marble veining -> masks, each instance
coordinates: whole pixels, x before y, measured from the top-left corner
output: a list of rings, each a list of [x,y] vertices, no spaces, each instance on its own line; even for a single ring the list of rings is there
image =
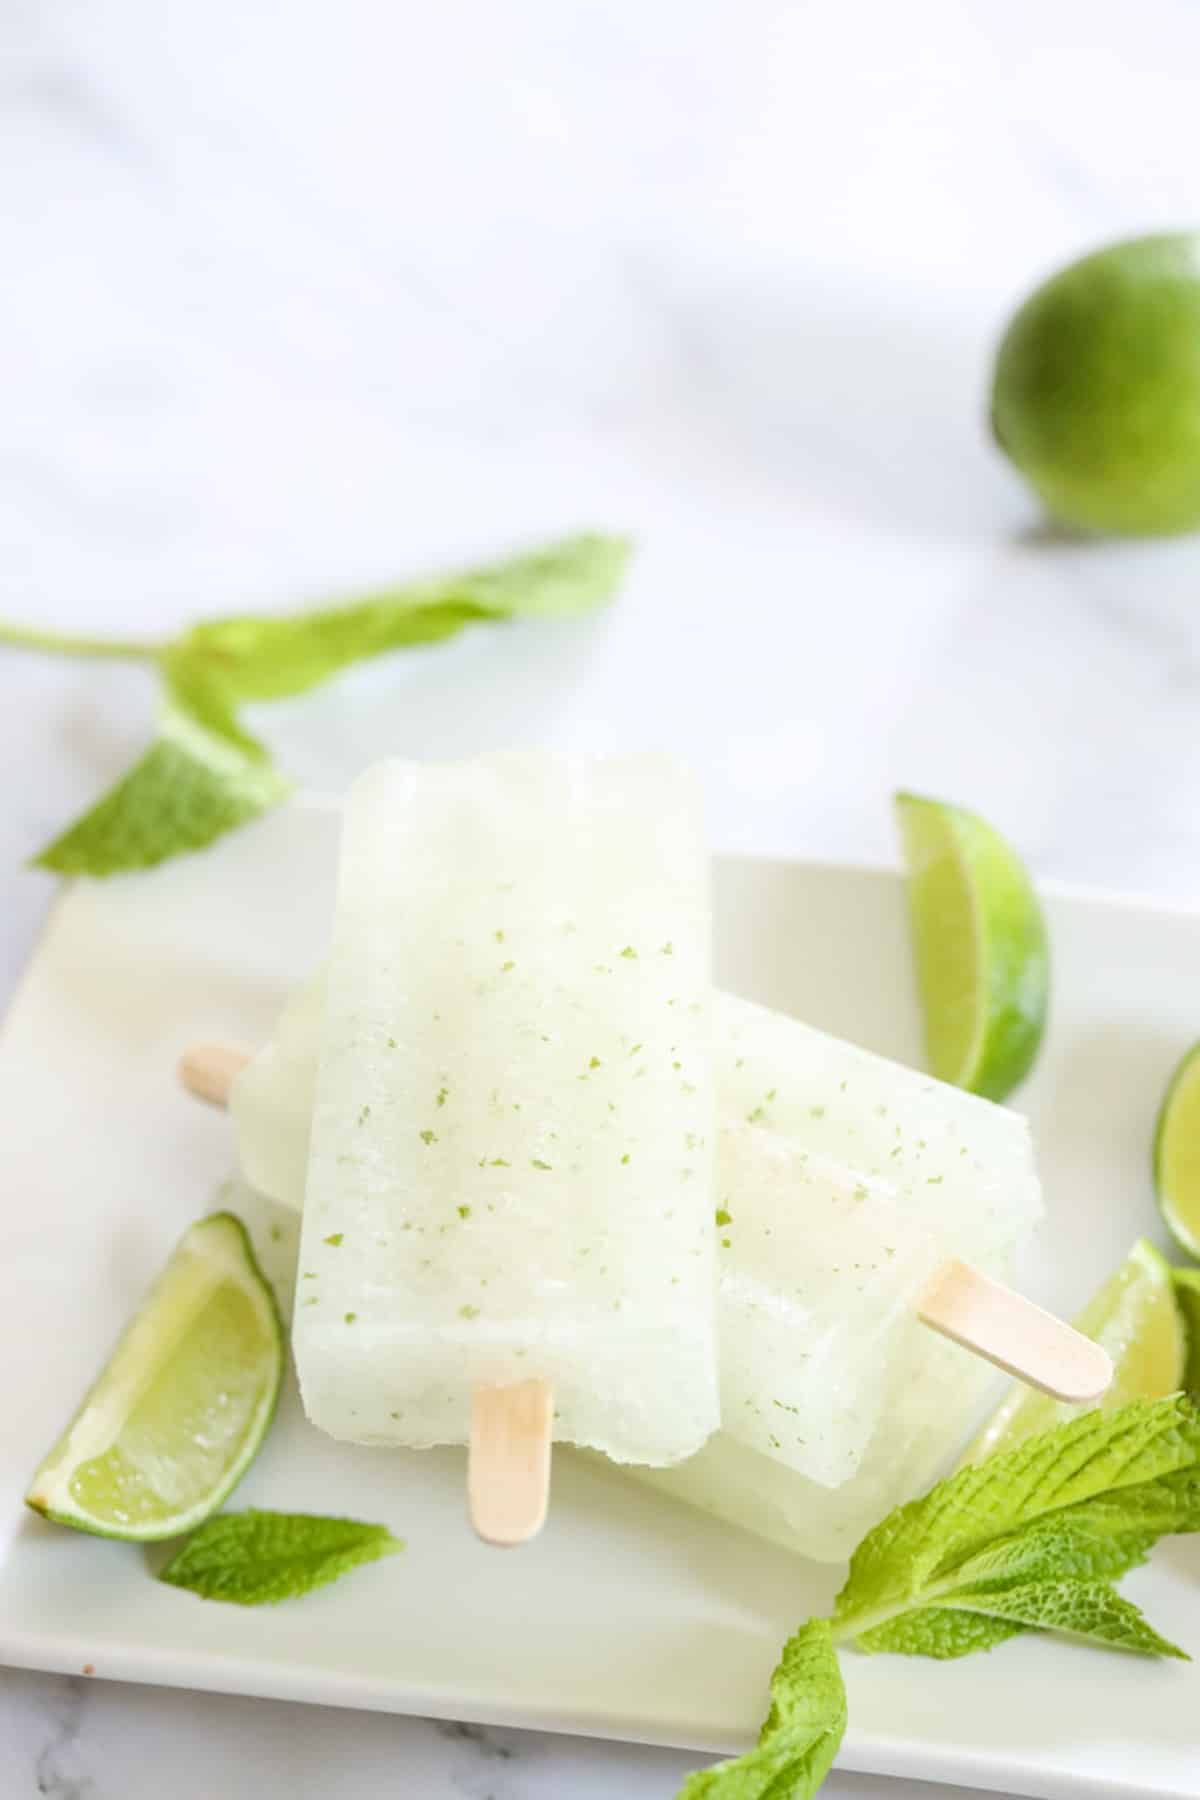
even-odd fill
[[[591,522],[633,528],[642,548],[624,601],[605,618],[557,628],[486,631],[370,671],[255,719],[298,780],[329,791],[379,752],[450,755],[507,742],[678,749],[701,769],[715,842],[730,850],[876,858],[893,854],[886,796],[897,783],[961,796],[1008,827],[1040,873],[1190,901],[1200,887],[1200,548],[1197,543],[1088,545],[1048,530],[988,443],[982,419],[988,350],[1010,307],[1049,266],[1106,238],[1194,220],[1196,9],[1183,0],[964,8],[952,0],[835,9],[774,0],[567,0],[449,0],[435,8],[216,1],[203,8],[13,0],[0,20],[0,376],[0,611],[48,626],[163,635],[196,615],[325,596]],[[679,1754],[11,1672],[0,1675],[0,1794],[71,1800],[408,1794],[427,1800],[666,1800],[692,1760]],[[152,687],[141,672],[0,658],[0,995],[12,991],[54,890],[22,860],[134,758],[151,725]],[[901,1786],[840,1776],[836,1800],[901,1798]]]

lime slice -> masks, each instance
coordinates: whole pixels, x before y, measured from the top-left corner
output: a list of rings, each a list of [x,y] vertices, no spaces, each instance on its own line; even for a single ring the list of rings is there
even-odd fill
[[[1177,1243],[1191,1256],[1200,1258],[1200,1043],[1188,1050],[1172,1077],[1158,1115],[1153,1152],[1154,1176],[1159,1205],[1164,1221]]]
[[[29,1505],[62,1525],[135,1542],[171,1537],[198,1524],[219,1506],[252,1462],[268,1429],[278,1396],[284,1360],[284,1334],[274,1296],[259,1267],[243,1224],[230,1213],[216,1213],[196,1223],[183,1237],[58,1444],[37,1471],[26,1498]]]
[[[1186,1345],[1186,1357],[1182,1387],[1195,1398],[1200,1396],[1200,1271],[1189,1269],[1174,1269],[1173,1274],[1176,1299],[1182,1316]]]
[[[1113,1383],[1099,1404],[1101,1410],[1110,1410],[1138,1399],[1158,1399],[1183,1387],[1187,1347],[1181,1310],[1175,1296],[1172,1270],[1162,1255],[1145,1238],[1137,1241],[1125,1263],[1092,1297],[1074,1322],[1077,1329],[1104,1347],[1112,1357],[1115,1371]],[[1073,1417],[1087,1409],[1056,1401],[1021,1384],[1015,1384],[1004,1402],[966,1451],[961,1464],[974,1463]]]
[[[980,817],[964,809],[908,793],[898,793],[894,801],[908,870],[908,891],[919,990],[924,1016],[929,1066],[936,1077],[996,1101],[1003,1100],[1031,1069],[1043,1035],[1048,995],[1048,945],[1043,914],[1025,867],[1006,841]]]

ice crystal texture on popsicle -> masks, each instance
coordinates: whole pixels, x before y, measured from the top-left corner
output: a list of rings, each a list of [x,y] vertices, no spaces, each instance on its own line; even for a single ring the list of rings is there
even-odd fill
[[[356,783],[347,806],[334,933],[321,1020],[293,1337],[304,1402],[312,1421],[339,1438],[420,1446],[465,1441],[474,1387],[543,1378],[554,1386],[555,1435],[626,1461],[665,1465],[692,1453],[718,1424],[714,1343],[708,873],[698,802],[690,777],[666,757],[626,757],[595,761],[526,753],[454,765],[379,764]],[[295,1047],[279,1040],[276,1071],[295,1068]],[[256,1086],[250,1075],[236,1101],[241,1121]]]
[[[751,1003],[718,992],[713,1001],[717,1109],[726,1145],[715,1201],[724,1395],[723,1428],[686,1465],[645,1477],[680,1498],[813,1557],[838,1559],[886,1510],[928,1484],[962,1443],[994,1375],[984,1364],[920,1326],[908,1309],[928,1261],[953,1254],[1003,1279],[1042,1213],[1028,1126],[1020,1116]],[[322,987],[319,977],[290,1000],[273,1040],[238,1080],[234,1098],[243,1168],[254,1185],[295,1206],[304,1165]],[[843,1319],[828,1245],[814,1240],[812,1208],[863,1191],[871,1204],[847,1224],[863,1233],[887,1214],[889,1226],[876,1240],[889,1269],[868,1249],[848,1259],[870,1264]],[[828,1330],[816,1331],[823,1307]]]
[[[752,1127],[736,1159],[719,1156],[718,1191],[735,1227],[742,1194],[750,1200],[757,1233],[771,1229],[780,1247],[775,1269],[757,1247],[755,1266],[777,1310],[816,1254],[835,1315],[825,1349],[805,1365],[813,1396],[804,1413],[811,1446],[775,1428],[773,1444],[750,1408],[728,1404],[730,1375],[726,1372],[722,1430],[679,1470],[638,1473],[679,1498],[817,1560],[839,1560],[891,1507],[926,1488],[961,1446],[996,1375],[986,1364],[920,1325],[915,1312],[923,1271],[954,1255],[1004,1280],[1042,1214],[1028,1126],[1021,1116],[748,1002],[716,996],[717,1086],[720,1114]],[[863,1193],[859,1217],[861,1281],[831,1271],[825,1251],[808,1250],[791,1222],[791,1207],[822,1195],[802,1174],[813,1165]],[[742,1289],[745,1247],[730,1228],[723,1233],[719,1322],[723,1367],[751,1340],[727,1300]],[[779,1134],[796,1164],[789,1179],[774,1168],[763,1140]],[[762,1378],[762,1400],[777,1398],[767,1367]],[[838,1306],[854,1330],[836,1331]]]
[[[740,1442],[831,1488],[852,1480],[879,1421],[884,1372],[895,1360],[912,1356],[919,1327],[915,1306],[943,1256],[937,1237],[915,1226],[885,1182],[858,1177],[783,1135],[744,1125],[719,1133],[717,1168],[722,1419],[724,1428]]]

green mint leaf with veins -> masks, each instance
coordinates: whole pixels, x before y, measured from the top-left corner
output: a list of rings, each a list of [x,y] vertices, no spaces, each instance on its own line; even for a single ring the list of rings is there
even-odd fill
[[[385,1526],[323,1516],[250,1510],[217,1515],[205,1522],[158,1575],[160,1580],[210,1599],[245,1605],[272,1604],[305,1594],[363,1565],[397,1553],[405,1547]]]
[[[107,795],[35,858],[37,865],[65,874],[104,875],[151,866],[181,852],[197,850],[277,804],[290,789],[265,747],[242,726],[237,709],[244,704],[301,695],[351,665],[394,650],[441,641],[475,622],[525,617],[566,618],[583,614],[610,599],[624,574],[630,547],[623,538],[583,533],[536,551],[445,577],[399,586],[359,601],[282,616],[246,615],[197,624],[173,642],[157,645],[101,640],[0,626],[0,645],[66,655],[143,661],[158,669],[166,690],[166,709],[157,741]]]
[[[852,1638],[860,1649],[950,1660],[994,1648],[1026,1630],[1050,1631],[1142,1656],[1186,1658],[1186,1653],[1154,1631],[1137,1608],[1117,1593],[1111,1581],[1142,1562],[1160,1535],[1200,1531],[1200,1410],[1182,1394],[1106,1412],[1091,1411],[956,1474],[887,1516],[858,1546],[831,1621],[811,1620],[789,1643],[772,1680],[772,1706],[757,1747],[744,1757],[691,1776],[677,1800],[811,1800],[832,1764],[846,1727],[846,1703],[833,1644]]]
[[[1186,1653],[1154,1632],[1137,1607],[1120,1596],[1108,1582],[1046,1579],[978,1593],[968,1589],[958,1592],[949,1604],[956,1609],[981,1612],[987,1617],[1104,1643],[1108,1646],[1143,1655],[1173,1657],[1189,1661]]]
[[[883,1520],[858,1547],[833,1618],[834,1638],[855,1638],[863,1649],[951,1657],[990,1648],[1022,1628],[1064,1631],[1144,1654],[1178,1655],[1111,1586],[1112,1580],[1143,1561],[1159,1535],[1200,1529],[1200,1415],[1187,1399],[1177,1396],[1157,1402],[1138,1402],[1110,1413],[1090,1412],[952,1477]]]
[[[886,1653],[928,1657],[940,1660],[950,1660],[992,1649],[1025,1631],[1027,1625],[976,1613],[928,1606],[918,1611],[900,1615],[875,1629],[863,1633],[856,1638],[856,1648],[867,1653]]]
[[[586,533],[532,553],[443,578],[387,590],[353,604],[305,612],[293,617],[247,616],[200,623],[178,641],[177,651],[234,701],[269,700],[301,694],[350,665],[396,649],[443,640],[473,622],[500,618],[578,616],[607,600],[621,582],[630,550],[626,540]]]
[[[279,803],[290,788],[261,751],[251,754],[226,737],[219,736],[185,712],[170,704],[163,713],[158,737],[128,773],[97,804],[35,857],[36,865],[64,875],[86,874],[96,876],[150,867],[182,852],[199,850]]]
[[[823,1783],[840,1746],[847,1724],[846,1696],[827,1621],[813,1619],[788,1642],[771,1680],[771,1707],[756,1747],[743,1756],[692,1775],[681,1789],[677,1800],[811,1800]]]

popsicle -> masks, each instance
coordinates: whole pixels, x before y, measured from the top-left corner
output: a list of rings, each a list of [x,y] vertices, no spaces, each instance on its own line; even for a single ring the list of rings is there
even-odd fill
[[[1028,1126],[1019,1115],[828,1035],[782,1014],[718,990],[712,1004],[717,1111],[721,1120],[783,1134],[867,1181],[882,1182],[933,1229],[942,1231],[947,1252],[996,1272],[1005,1268],[1013,1245],[1022,1242],[1042,1214]],[[303,1194],[324,986],[320,974],[296,990],[283,1007],[273,1037],[250,1060],[241,1059],[229,1093],[243,1172],[253,1187],[285,1204],[298,1207]],[[223,1050],[200,1046],[191,1059],[190,1086],[202,1081]],[[229,1071],[221,1065],[222,1085],[229,1087]]]
[[[976,1335],[981,1272],[1002,1278],[1041,1214],[1028,1129],[1021,1117],[748,1002],[717,993],[714,1002],[718,1107],[729,1124],[720,1131],[716,1198],[724,1427],[695,1458],[670,1471],[631,1471],[732,1521],[816,1557],[839,1558],[892,1504],[925,1486],[966,1435],[991,1374],[986,1365],[923,1327],[934,1321],[930,1298],[943,1292],[935,1271],[973,1266]],[[303,1176],[322,985],[319,977],[290,1000],[272,1040],[235,1079],[232,1096],[244,1172],[254,1186],[293,1205]],[[1102,1389],[1108,1372],[1101,1352],[1048,1318],[1045,1368],[1061,1371],[1066,1350],[1078,1396]],[[1044,1315],[1001,1290],[1003,1316],[1027,1337]]]
[[[785,1136],[743,1123],[718,1132],[717,1167],[722,1428],[738,1441],[832,1489],[852,1480],[878,1424],[886,1368],[919,1354],[923,1333],[917,1317],[920,1299],[946,1257],[943,1245],[902,1206],[895,1190],[876,1178],[861,1178]]]
[[[718,1231],[724,1428],[678,1471],[633,1471],[675,1497],[816,1560],[840,1560],[890,1508],[929,1486],[966,1438],[994,1377],[986,1362],[924,1327],[939,1258],[952,1257],[1002,1282],[1041,1218],[1042,1206],[1028,1127],[1020,1116],[746,1001],[720,994],[715,1000],[719,1107],[741,1130],[720,1133],[717,1192],[727,1223]],[[770,1401],[796,1402],[770,1382],[771,1356],[755,1355],[756,1334],[730,1310],[747,1271],[761,1283],[762,1314],[777,1320],[788,1302],[787,1272],[818,1267],[827,1331],[820,1338],[821,1297],[814,1295],[804,1330],[821,1341],[802,1366],[812,1402],[799,1418]],[[1101,1392],[1111,1371],[1098,1348],[1077,1339],[1079,1388]],[[823,1228],[844,1221],[839,1247],[806,1244],[795,1217],[799,1195]],[[1055,1354],[1076,1355],[1066,1329],[1048,1319]],[[1029,1307],[1019,1325],[1027,1347],[1043,1316]],[[762,1410],[729,1402],[736,1381]],[[775,1139],[774,1158],[765,1154],[764,1136]]]
[[[347,803],[330,965],[323,1000],[309,996],[238,1093],[238,1121],[247,1129],[255,1093],[280,1105],[269,1133],[290,1146],[277,1176],[250,1153],[257,1183],[294,1194],[307,1161],[293,1342],[304,1404],[312,1422],[339,1439],[417,1447],[463,1442],[482,1427],[480,1394],[552,1390],[554,1436],[625,1461],[664,1466],[694,1453],[718,1423],[715,1347],[707,860],[692,781],[669,758],[576,759],[513,753],[445,767],[386,761],[357,781]],[[319,1030],[315,1078],[291,1085],[300,1064],[310,1065]]]
[[[745,1123],[718,1133],[717,1172],[723,1430],[679,1469],[630,1471],[669,1494],[817,1560],[839,1560],[889,1508],[923,1489],[966,1436],[992,1373],[985,1362],[926,1330],[920,1317],[946,1258],[945,1223],[926,1217],[883,1178],[852,1172],[794,1138]],[[973,1246],[1002,1274],[1009,1258],[997,1237],[985,1246],[976,1231]],[[1013,1245],[1026,1235],[1036,1213],[1035,1191],[1009,1228]]]

